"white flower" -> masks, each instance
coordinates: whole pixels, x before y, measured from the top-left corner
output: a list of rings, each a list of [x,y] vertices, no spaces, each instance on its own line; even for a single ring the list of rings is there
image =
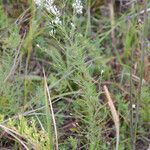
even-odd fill
[[[104,70],[101,70],[101,76],[104,72]]]
[[[60,16],[60,12],[57,8],[56,5],[52,4],[55,2],[52,0],[46,0],[45,3],[45,7],[47,10],[49,12],[57,16]]]
[[[75,24],[71,22],[70,24],[73,29],[75,29]]]
[[[136,107],[135,103],[134,105],[133,103],[132,108],[135,109]]]
[[[81,1],[82,0],[75,0],[75,1],[72,5],[72,6],[76,12],[78,14],[82,14],[83,12],[82,13],[83,7]]]
[[[45,4],[46,3],[50,5],[53,5],[54,1],[55,0],[45,0]]]
[[[51,25],[56,24],[61,24],[62,23],[60,19],[61,14],[57,7],[56,6],[55,4],[54,6],[54,0],[35,0],[36,5],[39,6],[43,6],[48,12],[53,14],[54,16],[54,20],[53,20]]]
[[[61,26],[62,23],[59,17],[57,15],[56,18],[51,22],[56,24],[58,25],[59,23]]]
[[[51,29],[51,31],[49,32],[52,37],[56,32],[56,30],[55,29]]]
[[[54,0],[34,0],[36,5],[39,6],[41,6],[43,3],[43,5],[46,9],[47,11],[55,15],[60,16],[61,15],[59,10],[57,9],[56,5],[52,4],[54,3]]]
[[[41,6],[42,5],[42,1],[40,0],[35,0],[35,4],[38,6]]]
[[[39,48],[40,48],[40,45],[38,44],[35,45]]]

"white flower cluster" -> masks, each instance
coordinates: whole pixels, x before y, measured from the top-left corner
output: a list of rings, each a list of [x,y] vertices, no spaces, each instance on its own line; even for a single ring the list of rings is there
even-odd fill
[[[43,6],[48,12],[53,14],[55,17],[53,21],[51,22],[57,24],[61,24],[62,23],[60,19],[61,14],[57,7],[56,6],[55,4],[54,6],[54,0],[35,0],[35,4],[39,7]]]
[[[54,0],[45,0],[45,4],[44,2],[45,6],[45,9],[46,7],[47,11],[55,15],[56,16],[60,16],[60,12],[57,8],[55,4],[54,6]]]
[[[35,0],[35,4],[38,6],[41,6],[42,5],[42,1],[40,0]]]
[[[81,1],[82,0],[75,0],[75,1],[72,5],[72,6],[76,12],[78,14],[82,14],[83,12],[83,7]]]

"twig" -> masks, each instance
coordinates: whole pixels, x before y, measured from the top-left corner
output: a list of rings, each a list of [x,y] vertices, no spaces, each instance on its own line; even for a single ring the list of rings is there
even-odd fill
[[[122,91],[124,95],[129,95],[129,92],[124,89],[119,83],[108,81],[102,82],[103,86],[104,84],[109,85],[115,85],[118,89]]]
[[[108,105],[110,109],[112,115],[116,130],[116,150],[120,149],[119,148],[119,136],[120,138],[119,130],[120,126],[119,128],[120,124],[119,126],[120,122],[119,124],[119,117],[117,113],[116,109],[113,103],[113,99],[112,101],[110,94],[106,85],[104,85],[103,88],[104,88],[104,92],[108,101]]]
[[[114,7],[114,0],[109,0],[108,5],[110,13],[110,16],[111,28],[112,29],[111,34],[112,41],[113,51],[115,51],[116,41],[115,36],[115,32],[114,28],[115,24],[115,20]]]
[[[20,142],[25,149],[28,150],[29,150],[29,149],[23,141],[16,136],[17,135],[19,134],[17,133],[11,129],[8,128],[2,125],[0,125],[0,129],[1,128],[10,135]],[[15,134],[16,134],[16,135],[15,136]]]

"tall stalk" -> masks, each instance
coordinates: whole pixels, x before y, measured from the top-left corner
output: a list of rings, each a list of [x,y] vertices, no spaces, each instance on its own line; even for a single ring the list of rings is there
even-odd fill
[[[137,21],[133,20],[130,23],[129,21],[130,25],[126,36],[127,37],[126,41],[126,45],[125,47],[129,50],[127,51],[131,51],[130,62],[130,99],[129,103],[130,117],[130,129],[131,145],[131,149],[134,150],[135,148],[135,135],[134,120],[134,112],[133,108],[134,100],[132,94],[133,96],[133,86],[132,79],[133,75],[132,71],[133,72],[132,68],[134,55],[135,42],[136,37],[136,33],[135,24],[133,24]]]
[[[115,19],[114,6],[114,0],[110,0],[108,1],[109,15],[111,26],[111,36],[112,42],[113,52],[113,54],[116,49],[116,45],[115,32],[115,27],[114,29],[115,25]]]
[[[91,35],[91,11],[90,13],[91,5],[91,0],[88,0],[87,9],[87,19],[86,32],[86,36]]]
[[[130,102],[129,106],[130,110],[130,129],[131,143],[132,150],[136,149],[135,148],[134,146],[135,144],[134,128],[134,121],[133,114],[133,110],[132,105],[133,107],[133,103],[132,92],[133,94],[132,90],[133,92],[132,87],[132,71],[133,57],[133,51],[131,47],[131,59],[130,74]]]
[[[141,99],[141,95],[143,82],[144,72],[144,60],[145,56],[146,42],[147,33],[149,32],[147,32],[148,26],[148,21],[147,6],[147,0],[144,0],[144,14],[143,14],[144,16],[143,25],[141,33],[141,55],[140,70],[140,80],[138,93],[139,93],[138,95],[137,102],[135,121],[135,135],[137,130],[139,119],[139,110]]]

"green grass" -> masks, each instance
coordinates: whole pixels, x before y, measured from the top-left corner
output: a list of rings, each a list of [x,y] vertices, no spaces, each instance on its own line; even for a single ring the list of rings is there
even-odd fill
[[[45,7],[37,7],[33,0],[29,0],[25,2],[18,0],[15,5],[13,1],[6,4],[0,3],[0,134],[0,148],[16,149],[54,150],[52,149],[69,150],[74,150],[78,149],[89,150],[99,150],[116,149],[116,129],[111,110],[107,104],[107,100],[102,86],[106,85],[108,88],[120,119],[120,133],[119,150],[141,149],[141,145],[143,149],[147,149],[149,145],[149,127],[150,121],[149,117],[150,89],[150,78],[146,75],[149,70],[149,60],[150,54],[146,42],[148,42],[149,18],[144,15],[143,23],[139,24],[140,15],[133,16],[138,12],[150,6],[149,0],[143,4],[135,3],[135,8],[129,8],[121,13],[118,13],[119,9],[115,8],[115,20],[110,20],[108,5],[102,5],[104,12],[97,11],[97,6],[90,6],[92,1],[88,0],[83,1],[83,13],[79,14],[72,8],[73,1],[69,1],[63,0],[62,2],[56,1],[56,7],[60,9],[61,13],[60,18],[61,24],[55,23],[55,15],[47,11]],[[19,6],[17,12],[14,5]],[[115,53],[113,52],[115,47]]]

